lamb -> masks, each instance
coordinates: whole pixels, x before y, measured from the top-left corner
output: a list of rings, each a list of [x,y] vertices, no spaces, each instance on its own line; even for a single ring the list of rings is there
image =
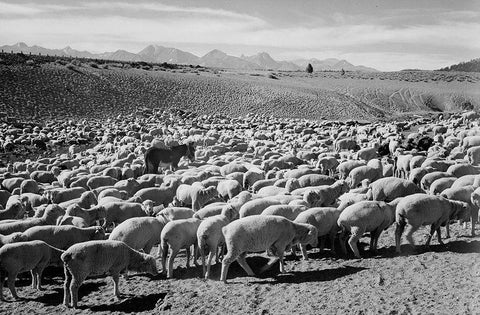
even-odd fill
[[[264,210],[262,211],[261,215],[276,215],[284,217],[292,221],[301,213],[307,209],[308,208],[302,205],[285,205],[281,204],[283,205],[273,205],[268,207]]]
[[[339,163],[337,159],[335,157],[331,156],[325,156],[319,158],[315,166],[315,167],[320,169],[322,174],[333,176],[334,172],[334,170],[338,167]]]
[[[21,197],[17,195],[14,195],[10,196],[6,204],[6,208],[4,209],[0,209],[0,225],[2,222],[1,220],[12,219],[19,219],[23,218],[24,215],[27,207],[28,207],[28,199],[25,197]]]
[[[265,197],[279,195],[283,195],[288,193],[289,192],[285,189],[287,188],[276,186],[268,186],[260,188],[257,193],[260,196]]]
[[[461,177],[467,175],[475,175],[480,174],[480,167],[474,166],[470,164],[453,164],[455,165],[451,165],[447,170],[447,174],[448,173],[455,177]]]
[[[73,188],[58,188],[45,191],[44,194],[50,199],[51,203],[53,203],[57,204],[78,198],[85,192],[86,192],[86,189],[82,187],[75,187]]]
[[[258,180],[250,187],[252,192],[256,193],[257,192],[262,188],[268,186],[274,185],[274,183],[278,180],[274,178],[269,178],[271,179],[266,179]]]
[[[254,215],[258,215],[262,213],[263,210],[272,205],[277,205],[282,203],[280,201],[268,198],[262,198],[258,199],[254,199],[247,202],[239,208],[239,217],[241,218]]]
[[[106,240],[100,241],[96,240],[76,244],[67,249],[60,257],[64,263],[65,274],[64,293],[64,299],[63,304],[68,307],[77,308],[78,300],[78,290],[83,281],[90,275],[102,275],[106,273],[112,276],[114,283],[114,292],[117,297],[121,298],[119,287],[119,279],[120,273],[124,273],[128,270],[132,270],[140,272],[146,272],[153,275],[157,275],[156,261],[152,256],[136,251],[123,242],[111,240]]]
[[[361,258],[357,245],[358,242],[365,232],[371,232],[370,249],[371,252],[375,252],[380,234],[395,221],[395,213],[396,205],[399,200],[386,203],[382,201],[362,201],[349,206],[339,215],[337,222],[342,231],[341,240],[341,245],[344,252],[346,252],[345,245],[345,241],[347,233],[351,233],[348,243],[356,258]]]
[[[61,264],[60,257],[63,251],[53,247],[42,241],[35,240],[37,241],[22,242],[7,244],[0,248],[0,300],[4,301],[3,292],[3,285],[5,278],[5,273],[8,273],[8,286],[13,297],[17,300],[19,300],[15,287],[15,280],[19,272],[31,271],[32,279],[32,287],[41,290],[41,279],[43,271],[47,266],[52,264],[58,266]]]
[[[31,179],[27,180],[25,180],[21,183],[20,188],[20,194],[27,193],[32,193],[36,194],[39,192],[39,188],[38,184],[35,180]]]
[[[75,226],[69,225],[58,226],[56,225],[47,225],[43,226],[35,226],[28,229],[22,233],[22,236],[31,241],[34,240],[41,240],[54,247],[60,249],[65,250],[74,244],[92,240],[101,240],[105,239],[105,233],[103,228],[97,226],[95,227],[80,228]]]
[[[91,191],[92,190],[102,186],[113,186],[118,181],[117,179],[110,176],[106,176],[100,175],[99,176],[95,176],[88,179],[87,184]]]
[[[451,219],[463,219],[467,218],[469,213],[468,208],[468,204],[459,201],[449,200],[439,196],[420,194],[414,194],[405,197],[398,203],[395,216],[396,226],[395,236],[396,246],[396,252],[400,254],[401,237],[407,223],[411,226],[406,236],[408,242],[414,247],[413,233],[422,225],[431,225],[430,235],[424,245],[429,246],[433,233],[437,232],[438,243],[442,244],[440,228],[442,224],[448,224]]]
[[[359,186],[359,185],[364,179],[368,179],[373,182],[383,176],[383,167],[380,161],[376,159],[372,159],[367,165],[354,168],[348,175],[348,180],[351,188],[355,188]]]
[[[177,189],[174,201],[178,201],[180,206],[186,206],[191,205],[193,211],[197,211],[205,204],[210,200],[217,196],[218,193],[215,187],[211,187],[205,188],[200,184],[195,184],[191,185],[181,184]]]
[[[42,217],[38,218],[32,218],[25,220],[18,220],[8,223],[0,224],[0,234],[7,235],[16,232],[21,232],[25,231],[31,227],[41,225],[55,225],[57,219],[65,214],[65,211],[59,206],[55,204],[47,206]]]
[[[228,203],[224,202],[217,202],[208,205],[204,207],[198,211],[194,212],[193,216],[191,217],[197,218],[201,220],[205,219],[205,218],[221,214],[221,212],[224,207]],[[191,209],[188,210],[192,211]]]
[[[451,187],[456,180],[458,178],[454,177],[443,177],[437,179],[432,182],[429,189],[429,193],[433,195],[439,194],[446,189]]]
[[[16,232],[5,236],[1,234],[0,235],[0,247],[1,247],[7,244],[18,242],[23,242],[28,240],[24,235],[22,232]]]
[[[309,191],[305,192],[302,199],[310,205],[321,206],[329,206],[334,204],[337,200],[337,198],[349,190],[347,183],[343,180],[339,180],[330,186],[319,186],[319,188],[316,188]]]
[[[367,199],[372,200],[389,202],[399,197],[410,195],[416,193],[423,193],[423,190],[416,185],[411,181],[405,179],[393,177],[386,177],[377,180],[369,185],[369,189],[367,192]]]
[[[219,182],[217,187],[218,195],[224,199],[224,200],[228,200],[239,194],[243,189],[241,184],[238,181],[234,180],[223,180]]]
[[[20,195],[20,198],[23,200],[28,200],[28,203],[33,207],[37,207],[43,204],[47,204],[51,201],[44,195],[41,195],[33,193],[24,193]]]
[[[73,225],[82,228],[88,227],[94,225],[96,221],[100,221],[106,217],[106,210],[104,206],[95,206],[89,209],[84,209],[77,204],[73,204],[66,209],[65,215],[59,223],[59,225]]]
[[[191,208],[185,207],[167,207],[157,213],[157,217],[162,216],[166,218],[169,221],[192,218],[197,212],[194,212]]]
[[[423,176],[420,182],[420,187],[426,191],[428,191],[430,190],[430,186],[436,179],[445,177],[449,177],[451,176],[450,174],[446,172],[434,171],[435,172],[431,172]]]
[[[361,166],[365,166],[366,162],[362,160],[349,160],[339,164],[337,167],[337,171],[339,172],[339,178],[342,179],[346,179],[351,171],[355,168]]]
[[[210,275],[210,269],[213,256],[217,253],[218,255],[218,248],[220,245],[224,245],[224,237],[222,233],[222,228],[234,220],[238,215],[237,210],[231,205],[225,205],[219,215],[209,217],[200,223],[197,232],[197,237],[198,247],[202,261],[203,271],[202,275],[204,275],[205,279],[208,279]],[[208,252],[208,259],[205,265],[205,257]]]
[[[285,272],[283,257],[285,250],[298,243],[305,244],[317,245],[318,232],[316,228],[310,224],[296,223],[279,216],[250,216],[234,221],[221,229],[224,236],[227,252],[222,261],[221,280],[226,283],[228,270],[230,265],[236,259],[249,276],[253,276],[254,273],[245,260],[247,252],[258,252],[267,250],[277,256],[280,261],[280,273]],[[269,269],[278,259],[273,259],[263,268],[261,272]]]
[[[191,245],[194,245],[194,264],[197,265],[197,247],[198,245],[196,237],[198,228],[202,221],[195,218],[188,219],[184,219],[168,222],[163,229],[161,233],[162,262],[163,272],[167,271],[167,278],[173,278],[173,262],[180,249],[186,248],[186,267],[190,267],[190,249]],[[166,267],[167,254],[170,247],[170,254],[168,260],[168,266]]]
[[[448,188],[443,191],[440,195],[448,199],[453,200],[463,201],[469,205],[470,212],[471,228],[471,233],[472,237],[475,236],[475,224],[477,220],[479,207],[473,203],[475,187],[471,186],[466,186],[455,188]],[[449,238],[450,234],[449,228],[447,228],[446,237]]]
[[[144,188],[137,191],[133,196],[139,197],[143,200],[152,200],[156,206],[161,205],[165,207],[174,200],[175,195],[178,184],[168,185],[163,184],[159,187],[154,187]]]
[[[410,162],[411,160],[414,156],[411,154],[407,154],[405,155],[398,155],[396,158],[396,165],[395,176],[401,178],[408,178],[409,173],[410,169]]]
[[[96,205],[98,201],[95,195],[92,191],[87,191],[83,193],[82,193],[80,197],[76,199],[69,200],[61,203],[59,203],[59,206],[66,208],[71,205],[74,204],[78,204],[80,207],[85,208],[89,208]]]
[[[296,189],[310,186],[331,185],[335,182],[335,178],[321,174],[307,174],[302,176],[297,179],[293,178],[288,179],[285,187],[288,192],[292,192]]]
[[[168,221],[164,216],[158,216],[156,217],[137,217],[128,219],[116,226],[109,236],[109,240],[123,241],[129,246],[137,250],[142,250],[146,253],[149,254],[153,246],[161,243],[161,232]],[[161,256],[161,248],[159,245],[158,250],[158,256]]]
[[[412,169],[411,170],[408,179],[413,182],[420,187],[421,187],[421,181],[424,176],[429,173],[435,171],[435,169],[431,167],[427,167],[425,168],[421,167],[417,167]]]
[[[127,202],[111,202],[103,205],[106,213],[104,227],[107,227],[111,224],[117,225],[130,218],[135,217],[141,217],[148,216],[148,208],[144,205],[139,203]]]
[[[322,251],[324,247],[325,240],[324,236],[328,236],[330,240],[332,252],[335,252],[334,241],[335,237],[339,230],[337,223],[338,218],[342,210],[332,207],[313,207],[315,208],[310,208],[302,212],[295,218],[294,222],[299,223],[309,224],[315,226],[318,232],[317,236],[321,239],[320,247],[320,251]],[[306,248],[306,244],[301,244],[302,256],[304,260],[308,260],[308,254]]]
[[[265,172],[261,170],[258,168],[253,168],[244,173],[243,178],[243,186],[245,189],[249,189],[256,181],[265,179]]]

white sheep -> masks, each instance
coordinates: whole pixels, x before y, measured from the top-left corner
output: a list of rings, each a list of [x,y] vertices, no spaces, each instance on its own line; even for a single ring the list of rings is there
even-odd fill
[[[465,219],[469,216],[468,204],[459,201],[449,200],[443,197],[439,196],[420,194],[414,194],[405,197],[398,203],[396,211],[396,229],[395,234],[396,248],[396,252],[400,253],[401,236],[407,224],[411,226],[407,233],[406,238],[409,243],[414,246],[413,234],[421,225],[431,225],[430,234],[425,245],[429,246],[433,233],[437,232],[438,243],[442,244],[440,228],[442,224],[448,224],[451,219]]]
[[[91,275],[103,275],[107,273],[113,278],[114,284],[114,292],[117,297],[121,298],[118,284],[120,273],[124,273],[128,270],[132,270],[140,272],[146,272],[156,276],[157,272],[156,261],[152,256],[136,251],[123,242],[111,240],[105,240],[101,241],[90,241],[76,244],[67,249],[60,257],[64,263],[65,274],[64,293],[64,299],[63,304],[68,307],[72,306],[77,309],[78,297],[78,289],[86,278]]]
[[[162,216],[168,220],[169,221],[192,218],[196,212],[194,212],[191,208],[183,207],[168,207],[164,209],[163,209],[159,212],[158,212],[156,216],[158,217]]]
[[[288,192],[291,192],[297,189],[311,186],[332,185],[335,181],[335,179],[329,176],[321,174],[307,174],[297,178],[291,178],[287,180],[285,187]]]
[[[35,240],[37,241],[21,242],[7,244],[0,248],[0,300],[4,301],[3,292],[3,285],[5,278],[5,272],[8,276],[8,286],[13,297],[17,300],[19,299],[15,287],[15,280],[19,272],[31,271],[32,279],[32,287],[41,290],[41,279],[43,271],[47,266],[52,264],[58,266],[61,264],[60,257],[63,251],[53,247],[42,241]]]
[[[370,251],[375,253],[380,234],[395,221],[395,207],[399,199],[390,203],[386,203],[382,201],[362,201],[349,206],[344,209],[339,216],[337,222],[342,231],[342,234],[340,238],[343,251],[346,252],[345,243],[347,233],[351,234],[348,243],[356,258],[361,258],[357,245],[358,242],[365,232],[370,232],[371,237],[370,244]]]
[[[319,188],[315,188],[305,192],[302,199],[310,205],[321,206],[329,206],[334,204],[341,195],[345,193],[349,190],[348,185],[345,180],[339,180],[333,184],[329,186],[319,186]]]
[[[365,166],[366,162],[362,160],[349,160],[339,164],[337,167],[337,171],[339,172],[339,178],[342,179],[346,179],[351,171],[355,168],[361,166]]]
[[[231,180],[226,179],[228,180],[223,180],[219,182],[217,187],[218,195],[224,199],[224,200],[228,200],[239,194],[243,189],[241,184],[236,180]]]
[[[108,239],[113,240],[122,241],[134,249],[138,250],[142,250],[146,253],[149,254],[154,245],[160,244],[161,240],[161,231],[169,220],[162,216],[158,216],[156,217],[137,217],[128,219],[116,226],[110,234]],[[158,256],[161,256],[161,247],[158,245]]]
[[[224,245],[224,237],[222,233],[222,228],[234,220],[238,215],[237,210],[231,205],[225,205],[219,215],[212,216],[207,218],[201,222],[197,230],[197,236],[198,248],[200,253],[203,269],[203,274],[206,280],[210,275],[210,269],[213,256],[217,254],[217,260],[218,258],[218,250],[219,246]],[[205,258],[208,253],[208,259],[205,264]]]
[[[268,206],[281,204],[281,202],[277,200],[268,198],[261,198],[259,199],[254,199],[247,202],[240,207],[239,212],[239,217],[241,218],[253,215],[257,215],[261,214],[263,210],[265,210]]]
[[[351,188],[356,188],[364,179],[368,179],[373,182],[383,176],[383,166],[381,162],[377,158],[369,161],[367,165],[357,167],[350,171],[348,178],[349,183]]]
[[[454,177],[441,177],[443,178],[438,178],[431,183],[429,189],[429,193],[433,195],[439,194],[446,189],[451,187],[456,180],[458,178]]]
[[[168,222],[163,229],[161,233],[162,262],[163,273],[167,272],[167,278],[173,278],[173,261],[180,250],[184,248],[186,249],[186,267],[190,267],[190,249],[191,245],[194,245],[194,264],[197,265],[197,247],[198,245],[196,237],[198,228],[202,221],[195,218],[188,219],[182,219]],[[167,254],[170,247],[170,254],[168,258],[168,267],[167,264]]]
[[[399,197],[401,197],[416,193],[423,193],[423,190],[416,185],[412,181],[400,178],[394,177],[386,177],[377,180],[369,185],[369,188],[367,192],[367,199],[372,200],[389,202]]]
[[[1,234],[0,235],[0,247],[2,247],[4,245],[17,242],[21,242],[28,241],[27,236],[26,238],[22,232],[16,232],[5,236]]]
[[[321,240],[320,245],[320,251],[322,251],[324,247],[325,240],[325,236],[329,237],[331,244],[331,248],[332,252],[335,252],[334,239],[339,230],[337,223],[338,218],[342,210],[332,207],[313,207],[302,212],[295,218],[294,222],[299,223],[304,223],[312,225],[316,227],[318,232],[318,237]],[[306,248],[306,244],[301,244],[301,248],[303,259],[308,259],[308,254]]]
[[[15,220],[11,222],[0,224],[0,234],[7,235],[16,232],[21,232],[25,231],[31,227],[35,226],[44,225],[55,225],[57,219],[65,214],[63,208],[55,204],[50,204],[52,205],[48,205],[42,217],[38,218],[31,218],[24,220]]]
[[[212,199],[218,195],[216,188],[212,186],[206,188],[199,183],[194,183],[193,185],[181,184],[177,189],[175,196],[175,200],[179,202],[179,205],[183,206],[187,206],[191,205],[193,211],[197,211],[205,204]]]
[[[60,225],[73,225],[77,227],[83,228],[88,227],[94,225],[96,221],[100,221],[106,217],[106,210],[104,206],[100,205],[95,206],[89,209],[84,209],[77,204],[73,204],[66,209],[64,217],[57,223]]]
[[[446,177],[451,177],[450,173],[438,171],[434,171],[426,174],[423,176],[420,182],[420,187],[426,191],[428,191],[430,190],[430,186],[436,179]]]
[[[135,217],[141,217],[148,216],[149,212],[148,206],[144,204],[131,202],[110,202],[102,206],[105,210],[105,218],[104,227],[107,227],[111,224],[117,225],[122,222],[130,218]]]
[[[227,249],[227,253],[224,257],[222,262],[221,281],[226,282],[228,270],[231,263],[236,260],[249,276],[255,275],[245,260],[247,252],[252,252],[269,251],[279,258],[271,260],[261,271],[267,270],[278,260],[280,260],[280,273],[285,272],[283,257],[284,251],[296,244],[310,244],[313,246],[317,246],[317,230],[314,226],[307,224],[295,223],[283,217],[277,216],[249,216],[232,222],[222,229]]]
[[[474,195],[475,188],[472,185],[454,188],[448,188],[442,191],[441,196],[451,200],[455,200],[462,201],[468,204],[470,209],[471,231],[471,237],[475,236],[475,224],[477,220],[479,208],[476,204],[473,203]],[[450,236],[449,226],[447,224],[446,237],[449,238]]]
[[[307,209],[308,208],[302,205],[293,205],[287,204],[289,205],[280,204],[282,205],[273,205],[268,207],[264,210],[262,211],[261,215],[275,215],[284,217],[292,221],[301,213]]]
[[[74,244],[92,240],[101,240],[105,239],[105,233],[102,227],[93,227],[81,228],[69,225],[60,226],[54,225],[47,225],[43,226],[35,226],[28,229],[21,234],[27,240],[41,240],[54,247],[60,249],[65,250]]]

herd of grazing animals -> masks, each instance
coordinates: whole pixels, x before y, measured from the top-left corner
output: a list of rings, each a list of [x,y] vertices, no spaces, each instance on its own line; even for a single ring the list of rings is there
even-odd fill
[[[109,119],[104,124],[68,121],[66,137],[88,137],[96,144],[87,149],[72,145],[67,153],[9,164],[0,168],[0,290],[7,276],[10,291],[16,300],[15,280],[19,272],[31,271],[33,286],[40,289],[43,269],[48,266],[63,266],[65,272],[64,305],[78,307],[78,288],[88,276],[109,274],[114,280],[114,294],[120,298],[119,276],[130,270],[156,275],[157,259],[161,258],[161,271],[169,278],[174,277],[173,262],[179,251],[186,249],[186,266],[190,266],[190,252],[193,247],[193,261],[196,266],[200,255],[203,267],[201,276],[209,279],[213,260],[222,264],[220,280],[227,282],[229,265],[236,260],[249,276],[255,274],[245,259],[248,253],[264,252],[273,257],[261,272],[280,261],[280,273],[285,271],[284,254],[301,249],[303,259],[308,259],[308,245],[324,250],[326,238],[333,254],[348,255],[346,243],[357,259],[361,257],[357,242],[368,232],[370,236],[370,251],[375,252],[381,232],[395,225],[395,250],[400,254],[403,231],[407,226],[406,240],[414,246],[413,233],[421,226],[431,226],[426,246],[435,234],[442,245],[441,227],[446,226],[449,238],[449,225],[456,221],[470,227],[474,237],[480,202],[480,116],[473,112],[457,113],[438,119],[419,117],[408,122],[370,123],[324,121],[320,122],[257,116],[230,118],[218,115],[202,116],[181,111],[159,111],[149,116]],[[62,138],[62,129],[51,125],[40,128],[18,130],[5,123],[0,141],[4,150],[29,139],[43,138],[50,147],[53,138]],[[335,239],[340,241],[341,254],[335,250]],[[149,254],[155,245],[158,249],[156,256]]]

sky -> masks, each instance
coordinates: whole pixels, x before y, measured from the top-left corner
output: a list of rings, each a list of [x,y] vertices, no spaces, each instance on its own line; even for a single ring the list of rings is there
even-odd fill
[[[11,45],[19,42],[51,48],[63,48],[67,46],[96,53],[121,49],[136,53],[151,44],[178,48],[201,56],[216,48],[234,56],[251,55],[261,52],[268,52],[275,60],[316,59],[336,58],[347,60],[356,65],[365,65],[384,71],[394,71],[409,68],[431,70],[480,57],[480,1],[468,0],[286,0],[168,0],[161,1],[133,0],[116,1],[110,0],[81,1],[77,0],[0,0],[0,45]]]

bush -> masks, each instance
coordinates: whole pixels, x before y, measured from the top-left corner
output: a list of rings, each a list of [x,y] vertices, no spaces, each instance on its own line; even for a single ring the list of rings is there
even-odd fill
[[[306,72],[309,73],[313,73],[313,66],[309,63],[306,68]]]
[[[75,65],[71,63],[70,63],[66,65],[66,68],[71,70],[75,70]]]
[[[99,67],[97,63],[93,62],[92,62],[88,64],[90,65],[89,66],[93,68],[97,68],[98,70]]]

